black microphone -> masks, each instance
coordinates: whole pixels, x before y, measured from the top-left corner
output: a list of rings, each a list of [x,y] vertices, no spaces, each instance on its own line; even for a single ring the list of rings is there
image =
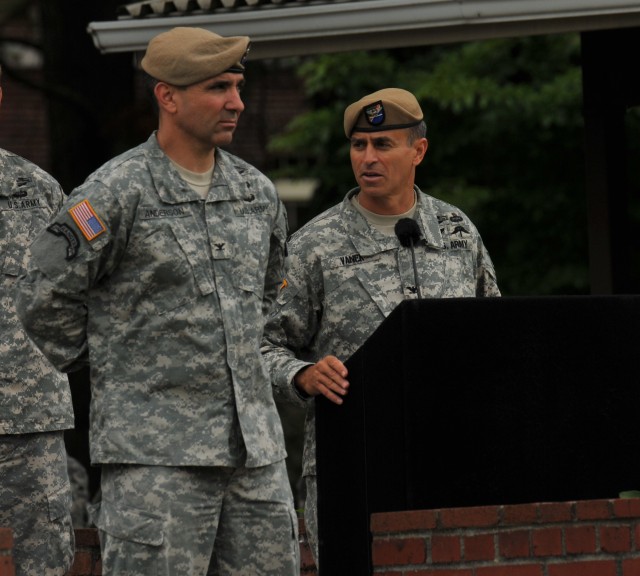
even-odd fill
[[[401,218],[396,223],[394,229],[395,233],[403,247],[410,247],[411,251],[415,282],[417,291],[418,298],[421,298],[421,294],[415,258],[414,245],[421,237],[421,231],[416,221],[411,218]]]

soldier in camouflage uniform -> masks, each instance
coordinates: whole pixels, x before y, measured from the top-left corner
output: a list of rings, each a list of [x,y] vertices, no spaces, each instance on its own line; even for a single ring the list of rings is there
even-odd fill
[[[89,362],[91,383],[90,446],[92,464],[101,464],[101,502],[91,508],[91,519],[99,529],[104,576],[300,575],[297,521],[286,470],[283,432],[259,347],[266,314],[275,299],[283,273],[287,215],[272,183],[254,167],[219,148],[230,143],[244,105],[239,95],[244,82],[244,60],[250,38],[225,38],[203,29],[179,27],[152,38],[142,62],[159,107],[159,126],[148,141],[106,163],[73,191],[60,214],[34,242],[32,265],[21,287],[18,309],[31,336],[58,368],[68,372]]]
[[[402,300],[420,297],[432,298],[500,296],[493,265],[476,228],[461,210],[420,191],[414,183],[416,166],[420,164],[427,150],[426,127],[419,104],[413,95],[401,89],[391,88],[373,93],[350,105],[344,115],[345,135],[351,140],[350,154],[353,171],[359,187],[349,191],[342,202],[319,215],[295,233],[289,241],[286,277],[265,330],[262,351],[269,365],[276,398],[307,407],[303,461],[303,473],[306,489],[305,524],[316,562],[318,557],[317,538],[315,436],[313,397],[320,394],[341,405],[349,385],[344,360],[351,356]],[[404,247],[395,234],[395,225],[401,218],[413,218],[422,236],[415,246],[416,280],[409,247]]]
[[[73,427],[74,421],[70,389],[67,378],[53,367],[33,344],[23,330],[15,309],[15,290],[18,277],[26,272],[29,243],[59,209],[64,199],[63,191],[57,181],[31,162],[7,151],[0,150],[0,526],[12,528],[14,537],[13,557],[17,576],[61,576],[70,568],[73,558],[74,537],[71,518],[71,489],[69,481],[63,431]]]

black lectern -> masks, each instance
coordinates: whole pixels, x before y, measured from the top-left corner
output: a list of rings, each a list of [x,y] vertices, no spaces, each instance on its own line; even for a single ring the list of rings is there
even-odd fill
[[[369,516],[374,512],[498,504],[616,498],[621,490],[640,489],[640,374],[640,296],[551,296],[407,301],[400,305],[347,362],[352,389],[341,407],[319,398],[316,402],[320,576],[367,576],[371,574]]]

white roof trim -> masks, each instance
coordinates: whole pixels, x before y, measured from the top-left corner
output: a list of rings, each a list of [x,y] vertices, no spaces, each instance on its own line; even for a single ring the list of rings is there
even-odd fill
[[[175,16],[156,16],[90,23],[87,28],[97,48],[103,53],[144,50],[152,36],[176,26],[197,26],[210,29],[223,36],[248,35],[252,40],[251,59],[258,59],[318,53],[432,44],[500,37],[557,33],[640,26],[640,2],[636,0],[359,0],[342,3],[267,5],[258,8]]]

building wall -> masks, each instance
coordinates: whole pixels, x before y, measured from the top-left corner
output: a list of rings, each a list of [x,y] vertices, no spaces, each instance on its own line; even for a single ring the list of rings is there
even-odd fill
[[[5,63],[0,84],[3,94],[2,102],[0,106],[0,147],[11,151],[28,159],[44,169],[50,172],[50,145],[49,140],[47,103],[44,93],[38,88],[42,83],[41,55],[34,49],[29,48],[30,43],[38,44],[38,26],[34,10],[28,10],[19,18],[11,19],[4,23],[0,22],[0,47],[2,59]],[[9,42],[8,39],[24,39],[24,44],[17,42]],[[24,78],[23,82],[13,76],[12,71]]]
[[[2,40],[9,38],[23,39],[28,43],[39,44],[38,23],[34,12],[28,12],[23,17],[0,24],[0,58],[6,62],[2,77],[3,99],[0,108],[0,147],[16,153],[32,161],[47,171],[51,172],[51,147],[48,125],[48,102],[46,93],[41,89],[43,85],[42,57],[37,51],[28,49],[27,44],[12,43]],[[293,62],[271,61],[249,61],[247,65],[246,86],[243,92],[245,107],[232,143],[227,149],[264,171],[275,168],[282,162],[288,160],[276,157],[267,150],[268,141],[275,134],[284,130],[288,122],[306,108],[305,96]],[[136,143],[144,141],[157,125],[156,116],[143,89],[139,86],[136,101],[132,108],[136,116],[129,128],[131,134],[136,136]],[[10,72],[13,68],[23,80],[17,78]]]

